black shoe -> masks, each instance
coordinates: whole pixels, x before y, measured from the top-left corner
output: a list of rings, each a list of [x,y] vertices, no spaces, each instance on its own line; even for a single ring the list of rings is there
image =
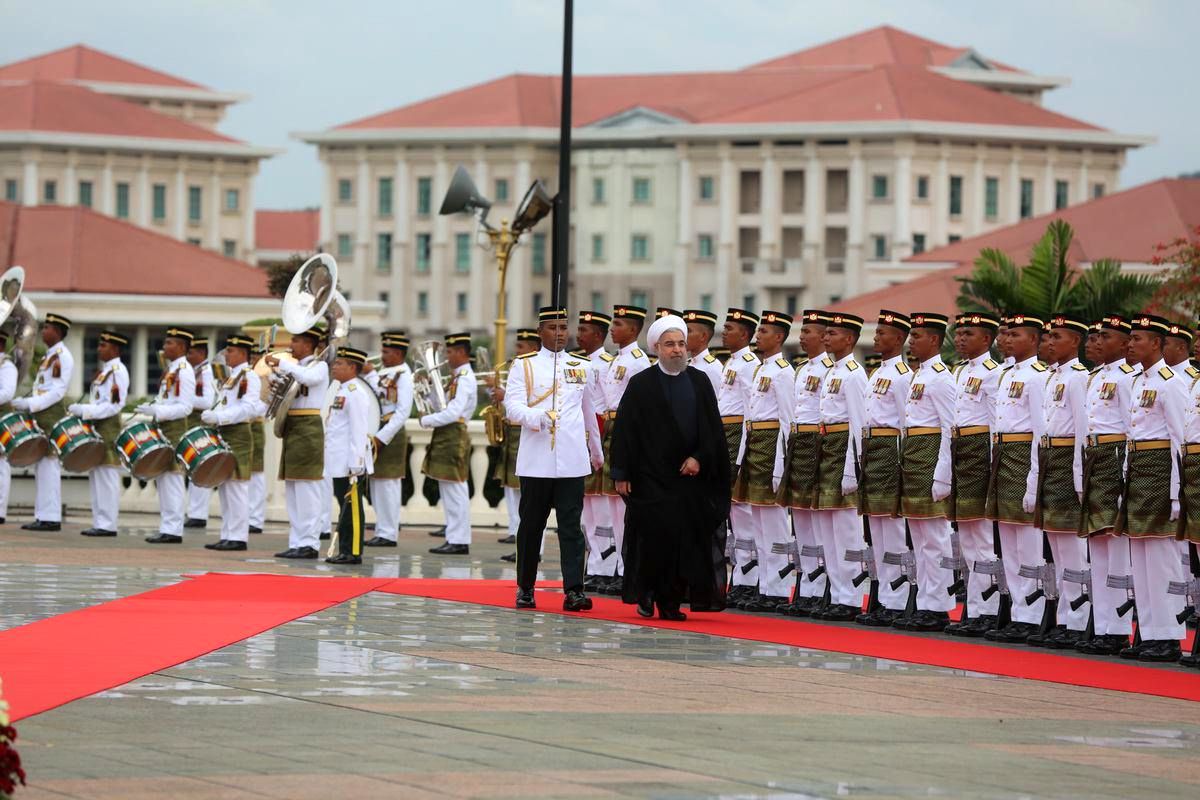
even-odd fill
[[[1048,640],[1046,646],[1052,649],[1074,649],[1076,644],[1080,642],[1083,636],[1083,632],[1070,629],[1065,629]]]
[[[1137,656],[1137,660],[1145,662],[1177,662],[1181,656],[1181,650],[1179,642],[1175,640],[1149,640],[1144,643]]]
[[[516,552],[502,556],[501,555],[501,560],[505,562],[511,563],[515,563],[517,559],[517,555]]]
[[[338,554],[338,555],[326,558],[325,562],[330,564],[341,565],[353,565],[362,564],[362,560],[361,556],[357,556],[350,554]]]
[[[603,579],[601,576],[593,575],[586,575],[584,582],[584,591],[589,592],[596,593],[598,587]]]
[[[984,638],[993,641],[1008,643],[1023,643],[1032,634],[1037,632],[1038,626],[1032,623],[1012,622],[1007,626],[1001,629],[990,630],[984,634]]]
[[[673,609],[665,609],[659,608],[659,615],[660,619],[672,621],[686,621],[687,615],[677,608]]]
[[[247,531],[251,534],[262,534],[263,530],[261,527],[250,525]]]
[[[574,589],[566,592],[563,604],[563,610],[568,611],[584,611],[591,610],[593,606],[592,600],[585,595],[581,589]]]
[[[440,546],[430,549],[429,552],[434,554],[455,555],[465,555],[469,554],[469,546],[462,544],[452,544],[447,542]]]
[[[1025,641],[1025,645],[1036,647],[1050,647],[1050,642],[1058,635],[1066,630],[1065,626],[1057,626],[1044,632],[1036,632],[1027,637]]]
[[[319,538],[320,541],[329,541],[331,538],[331,532],[327,532],[320,533]]]
[[[1188,653],[1190,654],[1185,654],[1180,657],[1179,662],[1181,666],[1192,668],[1200,668],[1200,655]]]
[[[638,615],[644,618],[651,618],[654,614],[654,608],[652,600],[639,600],[636,608]]]
[[[203,545],[205,549],[220,551],[243,551],[247,550],[247,545],[245,542],[229,540],[220,540],[217,542]]]
[[[760,595],[755,602],[746,605],[742,609],[749,612],[761,612],[774,613],[779,606],[787,604],[788,601],[786,597]]]
[[[604,595],[613,596],[621,596],[623,593],[623,576],[613,576],[606,584],[600,588],[599,593]]]
[[[508,535],[508,536],[498,539],[498,543],[503,544],[516,544],[516,539],[515,535]]]
[[[440,528],[429,532],[428,535],[431,537],[440,538],[444,538],[446,534],[446,529],[444,526]]]
[[[362,543],[367,547],[397,547],[397,541],[387,539],[377,536],[376,536]]]
[[[987,632],[996,628],[999,619],[994,615],[984,615],[962,623],[951,632],[949,625],[945,631],[953,635],[968,638],[983,638]]]
[[[61,530],[61,523],[57,522],[39,521],[35,521],[21,526],[22,530],[50,532]]]
[[[116,531],[112,531],[96,528],[90,528],[81,532],[81,535],[92,537],[114,537],[118,535]]]
[[[1125,649],[1129,647],[1129,637],[1121,634],[1096,635],[1091,641],[1076,643],[1075,651],[1086,654],[1110,656],[1119,655]]]
[[[156,535],[145,537],[146,542],[155,544],[166,543],[182,543],[182,536],[160,533]]]
[[[298,548],[292,548],[275,554],[275,557],[289,559],[315,559],[319,556],[316,549],[309,547],[300,547]]]
[[[202,529],[207,528],[207,520],[192,518],[188,518],[185,522],[183,526],[186,529],[191,529],[195,528]]]
[[[532,589],[518,589],[516,597],[516,607],[520,609],[531,609],[536,607]]]
[[[915,632],[941,632],[950,623],[948,612],[943,612],[928,610],[918,610],[915,615],[909,618],[904,626],[896,624],[896,627]]]
[[[813,618],[829,621],[852,621],[861,613],[861,609],[854,606],[842,604],[832,604],[823,611],[813,613]]]
[[[871,627],[890,627],[898,617],[900,612],[881,607],[873,611],[860,614],[853,620],[858,624]]]

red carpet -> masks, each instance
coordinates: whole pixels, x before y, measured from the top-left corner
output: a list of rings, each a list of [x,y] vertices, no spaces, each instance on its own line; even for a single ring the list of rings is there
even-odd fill
[[[512,609],[515,591],[511,582],[491,580],[312,578],[256,574],[208,574],[170,586],[0,632],[0,675],[14,721],[167,668],[372,591]],[[634,608],[611,598],[594,598],[595,610],[581,615],[561,611],[562,594],[540,587],[537,596],[540,612],[910,662],[962,670],[1188,700],[1200,701],[1200,672],[1175,668],[1161,669],[1124,662],[1091,659],[935,637],[916,636],[843,625],[827,625],[784,618],[736,614],[693,614],[683,624],[638,617]]]

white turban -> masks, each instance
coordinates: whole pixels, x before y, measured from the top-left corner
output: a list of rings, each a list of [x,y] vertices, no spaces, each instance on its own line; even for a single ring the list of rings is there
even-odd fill
[[[657,353],[656,347],[658,342],[662,335],[668,331],[673,329],[681,331],[686,338],[687,332],[687,327],[685,321],[677,315],[668,315],[659,318],[651,325],[647,334],[647,345],[650,350]]]

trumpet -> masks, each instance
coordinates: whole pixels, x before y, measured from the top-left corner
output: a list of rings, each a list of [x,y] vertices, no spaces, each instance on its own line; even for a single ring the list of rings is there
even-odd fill
[[[481,412],[489,444],[496,447],[504,443],[506,432],[504,410],[501,404],[492,393],[488,404]],[[508,363],[492,366],[489,352],[484,346],[476,349],[476,377],[490,389],[504,385],[507,379]]]

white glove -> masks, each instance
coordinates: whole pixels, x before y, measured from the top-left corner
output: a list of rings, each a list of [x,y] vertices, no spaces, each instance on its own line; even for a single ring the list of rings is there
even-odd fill
[[[202,412],[200,416],[202,422],[208,425],[218,425],[218,417],[215,411],[210,409]]]
[[[1082,504],[1083,502],[1083,492],[1081,491],[1076,492],[1076,493],[1080,503]]]
[[[83,418],[82,408],[81,404],[75,403],[68,405],[67,410],[69,414],[78,417]]]
[[[1030,514],[1034,512],[1036,500],[1036,490],[1027,490],[1022,501],[1022,507],[1025,513]]]
[[[365,473],[365,467],[359,467],[349,469],[349,476],[354,477],[362,477]]]
[[[12,407],[16,410],[24,412],[28,412],[30,409],[30,399],[26,397],[12,399],[11,403]]]
[[[932,498],[935,502],[939,502],[949,497],[951,493],[951,484],[947,482],[935,480],[933,483],[931,492]]]
[[[772,487],[774,492],[778,492],[780,484],[781,484],[782,476],[777,477],[773,475],[772,480]]]
[[[846,476],[844,475],[841,482],[841,490],[843,496],[847,496],[857,491],[858,485],[857,480],[852,476]]]
[[[428,427],[426,420],[428,419],[428,415],[419,418],[419,423],[420,427],[424,428]]]
[[[137,406],[135,410],[139,413],[153,417],[155,416],[153,404],[143,403]]]
[[[1177,521],[1179,518],[1181,510],[1180,503],[1178,500],[1172,500],[1171,503],[1170,521]]]

